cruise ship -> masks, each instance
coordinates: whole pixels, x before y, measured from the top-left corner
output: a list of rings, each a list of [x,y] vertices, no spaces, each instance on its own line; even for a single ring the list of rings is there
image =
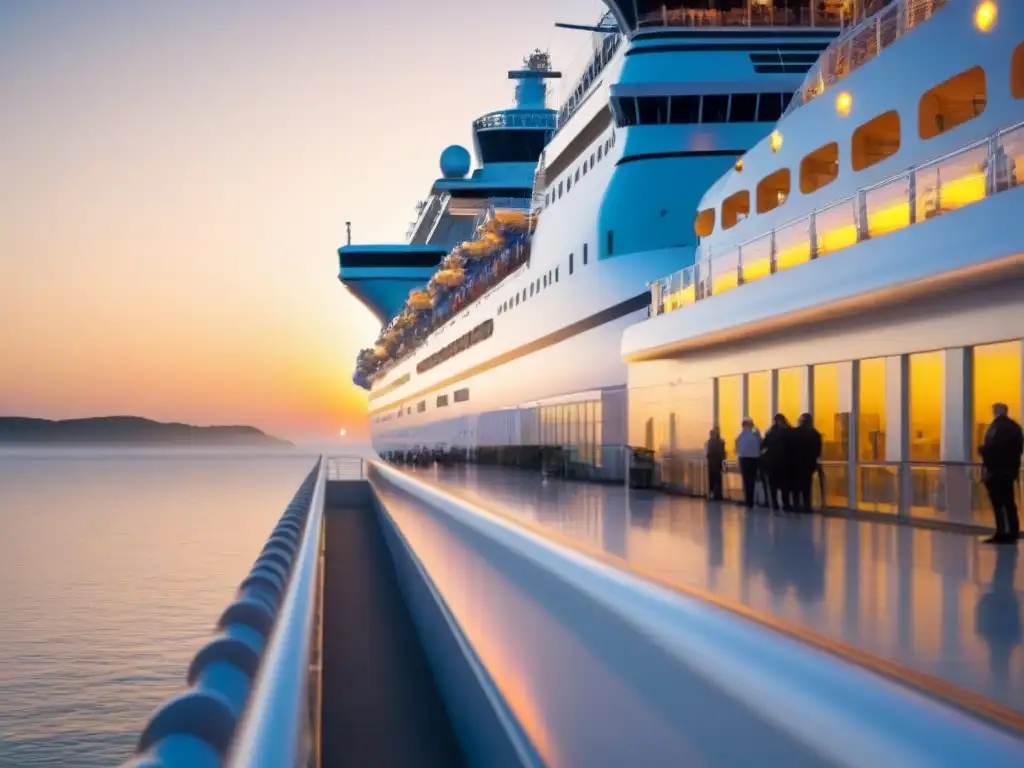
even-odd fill
[[[629,367],[630,444],[655,452],[663,483],[687,489],[700,486],[699,453],[712,425],[719,426],[730,447],[745,415],[764,430],[778,411],[793,420],[811,412],[823,439],[826,505],[991,526],[977,460],[993,403],[1006,403],[1014,419],[1021,420],[1024,314],[1024,100],[1024,3],[988,0],[895,0],[865,4],[865,15],[840,35],[817,61],[778,125],[710,186],[696,208],[697,257],[695,263],[652,283],[652,316],[626,329],[620,350]]]
[[[847,2],[609,2],[607,15],[591,28],[584,71],[567,81],[558,109],[547,112],[543,102],[551,65],[538,54],[510,76],[518,80],[516,106],[479,118],[474,125],[478,169],[469,175],[468,153],[451,147],[442,156],[442,178],[435,183],[407,246],[346,246],[340,249],[341,279],[386,323],[376,345],[359,356],[355,380],[369,389],[372,438],[378,452],[422,446],[462,449],[516,463],[540,461],[546,447],[568,451],[574,463],[600,473],[627,441],[627,366],[619,351],[623,331],[649,316],[651,281],[694,262],[697,242],[692,216],[704,191],[743,154],[771,132],[815,62],[841,33]],[[515,147],[537,147],[536,155],[493,156],[492,132],[533,131],[544,143],[516,142]],[[449,234],[435,240],[423,234],[439,229]],[[435,224],[460,218],[459,226]]]

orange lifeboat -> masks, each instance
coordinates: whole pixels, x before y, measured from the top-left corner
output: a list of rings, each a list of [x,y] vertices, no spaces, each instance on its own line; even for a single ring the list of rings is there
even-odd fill
[[[461,284],[464,278],[464,271],[461,269],[445,269],[436,273],[435,278],[438,283],[450,287],[457,286]]]
[[[411,309],[415,311],[424,311],[432,309],[433,303],[430,295],[427,291],[417,289],[410,292],[408,302]]]

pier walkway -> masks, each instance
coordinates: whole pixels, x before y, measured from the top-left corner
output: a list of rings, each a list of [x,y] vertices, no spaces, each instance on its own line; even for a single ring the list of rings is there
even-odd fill
[[[925,688],[943,682],[962,690],[949,690],[952,697],[977,694],[975,704],[985,707],[985,698],[1024,714],[1024,656],[1021,622],[1024,576],[1017,548],[993,547],[965,534],[860,520],[744,509],[735,505],[612,486],[542,478],[538,473],[483,466],[468,465],[407,471],[475,505],[512,518],[641,575],[752,615],[825,649]],[[916,672],[935,679],[914,680]]]

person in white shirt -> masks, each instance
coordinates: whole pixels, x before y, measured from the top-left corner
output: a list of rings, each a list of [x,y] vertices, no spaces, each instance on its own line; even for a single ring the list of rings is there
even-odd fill
[[[745,506],[751,509],[754,505],[755,492],[761,451],[761,436],[752,419],[748,417],[742,421],[742,429],[735,441],[735,449],[743,482]]]

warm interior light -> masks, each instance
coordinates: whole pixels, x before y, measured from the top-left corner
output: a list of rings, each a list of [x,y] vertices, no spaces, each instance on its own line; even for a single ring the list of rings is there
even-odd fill
[[[741,158],[736,160],[734,167],[737,172],[742,172],[744,165],[743,159]]]
[[[783,143],[783,138],[781,133],[777,130],[776,130],[771,133],[770,138],[770,145],[773,152],[777,152],[781,147]]]
[[[997,16],[998,11],[996,3],[991,0],[985,0],[977,6],[974,18],[975,25],[979,30],[984,32],[988,31],[994,26]]]
[[[852,97],[849,93],[844,91],[838,94],[836,101],[836,109],[838,114],[843,117],[849,116],[852,106]]]

